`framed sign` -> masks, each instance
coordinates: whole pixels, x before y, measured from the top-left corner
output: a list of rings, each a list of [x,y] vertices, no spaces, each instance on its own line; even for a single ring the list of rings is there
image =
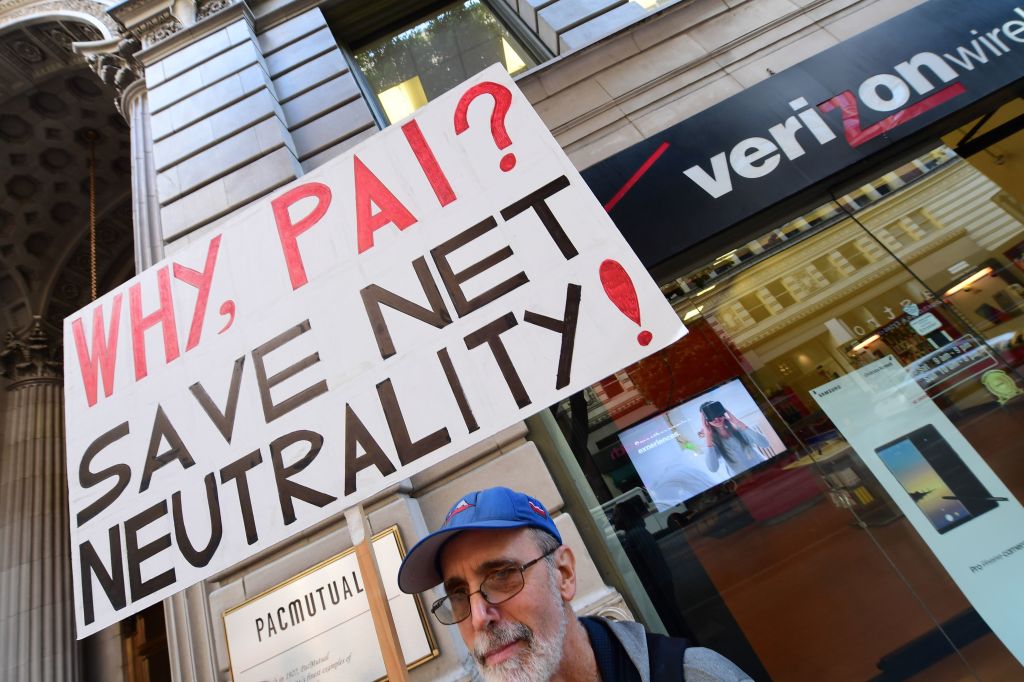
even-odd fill
[[[310,682],[343,679],[355,682],[366,682],[385,679],[384,661],[376,638],[369,606],[353,547],[226,611],[223,616],[232,680],[236,682]],[[405,551],[396,525],[372,537],[372,544],[408,668],[414,668],[438,656],[439,651],[427,623],[427,616],[416,596],[402,593],[397,586],[398,570]]]

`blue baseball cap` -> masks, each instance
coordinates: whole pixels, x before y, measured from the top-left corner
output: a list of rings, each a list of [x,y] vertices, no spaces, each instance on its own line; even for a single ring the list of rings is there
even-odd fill
[[[458,533],[467,530],[493,530],[523,528],[536,528],[551,534],[561,545],[562,539],[546,508],[534,497],[503,487],[495,487],[466,494],[450,508],[441,528],[420,540],[408,553],[402,563],[398,575],[398,585],[404,593],[418,593],[440,584],[443,580],[440,572],[439,561],[440,553],[446,543]]]

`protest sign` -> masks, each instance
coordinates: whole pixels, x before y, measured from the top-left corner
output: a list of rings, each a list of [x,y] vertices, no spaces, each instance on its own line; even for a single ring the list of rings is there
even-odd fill
[[[79,639],[250,556],[430,466],[683,336],[680,321],[545,126],[505,72],[496,65],[421,110],[271,195],[65,320],[65,389],[70,518],[77,630]]]

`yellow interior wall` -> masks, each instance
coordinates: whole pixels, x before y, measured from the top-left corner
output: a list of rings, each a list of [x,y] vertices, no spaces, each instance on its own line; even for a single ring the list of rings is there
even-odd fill
[[[969,162],[1024,205],[1024,131],[1021,131],[968,158]],[[981,135],[1016,117],[1024,116],[1024,100],[1018,98],[1001,107],[992,117],[974,136]],[[955,149],[960,140],[974,127],[976,120],[942,137],[942,141],[948,146]]]

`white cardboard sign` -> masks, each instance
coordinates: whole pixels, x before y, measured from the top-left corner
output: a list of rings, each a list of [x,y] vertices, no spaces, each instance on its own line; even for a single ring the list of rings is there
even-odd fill
[[[70,515],[77,635],[86,636],[362,501],[683,336],[685,328],[545,126],[500,66],[492,67],[414,114],[248,208],[235,218],[65,320],[65,391]]]

